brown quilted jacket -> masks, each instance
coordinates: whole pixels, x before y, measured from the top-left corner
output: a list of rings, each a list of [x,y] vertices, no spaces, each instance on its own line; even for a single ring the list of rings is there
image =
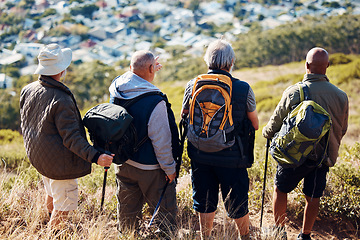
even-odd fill
[[[68,179],[72,179],[84,176],[91,172],[91,163],[93,158],[99,155],[96,149],[91,146],[86,139],[86,135],[79,111],[74,98],[69,89],[63,84],[50,77],[44,76],[40,76],[38,81],[32,83],[24,87],[21,92],[20,101],[21,127],[25,146],[27,154],[32,165],[43,175],[51,179],[61,180]]]

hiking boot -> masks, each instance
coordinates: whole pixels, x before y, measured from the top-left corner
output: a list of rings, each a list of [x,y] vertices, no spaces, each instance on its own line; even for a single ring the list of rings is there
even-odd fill
[[[302,232],[298,235],[297,240],[311,240],[310,234],[303,234]]]

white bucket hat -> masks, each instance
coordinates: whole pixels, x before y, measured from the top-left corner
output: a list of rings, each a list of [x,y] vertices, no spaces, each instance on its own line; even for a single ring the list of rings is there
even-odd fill
[[[61,72],[67,68],[70,64],[72,60],[72,49],[68,48],[61,49],[59,45],[57,44],[49,44],[42,48],[38,56],[39,63],[37,68],[34,74],[46,75],[50,76],[55,75]]]

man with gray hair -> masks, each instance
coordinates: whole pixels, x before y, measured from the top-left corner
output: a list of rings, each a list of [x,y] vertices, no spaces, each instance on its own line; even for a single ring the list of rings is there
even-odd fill
[[[172,134],[170,126],[175,126],[177,132],[175,121],[171,122],[168,117],[171,110],[162,96],[158,94],[148,94],[151,93],[162,93],[159,89],[151,83],[153,81],[155,74],[162,66],[150,51],[138,51],[133,54],[130,65],[130,70],[124,74],[115,78],[109,88],[110,94],[110,102],[121,105],[129,104],[126,108],[129,113],[133,116],[133,123],[136,129],[137,139],[143,143],[133,155],[124,164],[115,166],[116,175],[118,206],[119,231],[123,233],[128,230],[137,229],[142,216],[142,209],[145,202],[149,205],[150,212],[153,212],[160,198],[164,185],[169,182],[162,200],[158,214],[159,218],[159,229],[164,238],[172,238],[175,228],[175,219],[177,211],[175,183],[176,171],[176,165],[172,151]]]
[[[225,137],[234,139],[234,144],[220,151],[200,150],[197,144],[191,143],[188,132],[188,154],[191,160],[194,209],[199,213],[201,236],[202,240],[211,238],[211,233],[218,202],[219,187],[220,185],[223,200],[229,217],[235,220],[238,230],[241,239],[250,239],[249,227],[250,223],[249,219],[248,200],[249,181],[246,166],[247,163],[243,164],[243,157],[242,153],[245,148],[245,143],[239,140],[243,137],[240,129],[244,129],[245,123],[248,123],[247,128],[258,129],[259,125],[254,94],[249,84],[233,77],[230,73],[235,61],[235,54],[230,44],[224,40],[216,40],[209,45],[204,58],[209,70],[206,76],[216,75],[217,79],[227,78],[232,84],[231,98],[232,108],[231,112],[234,125],[234,130]],[[191,115],[190,103],[195,97],[194,92],[204,86],[204,85],[196,89],[196,78],[189,81],[186,87],[183,101],[182,118],[186,118]],[[213,105],[213,101],[209,105]]]

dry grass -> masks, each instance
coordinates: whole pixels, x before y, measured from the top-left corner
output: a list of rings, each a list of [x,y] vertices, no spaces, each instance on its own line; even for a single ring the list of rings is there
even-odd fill
[[[0,204],[1,208],[0,227],[0,239],[78,239],[115,239],[118,235],[115,225],[115,220],[110,216],[108,212],[100,213],[97,208],[93,203],[94,199],[98,195],[98,191],[92,196],[88,196],[81,192],[81,201],[79,204],[79,210],[71,213],[69,219],[70,219],[68,227],[57,235],[51,237],[47,231],[47,224],[49,217],[44,204],[45,195],[42,181],[38,178],[28,184],[24,176],[35,170],[30,168],[16,176],[8,173],[2,172],[0,176],[0,185],[2,186]],[[115,190],[111,186],[107,188],[108,196],[113,195]],[[8,189],[8,182],[13,178],[12,188]]]
[[[116,189],[111,182],[112,178],[108,178],[109,184],[106,189],[106,194],[104,210],[101,214],[99,210],[101,192],[101,188],[92,189],[95,191],[89,191],[89,186],[84,186],[86,179],[80,184],[80,196],[78,209],[70,214],[67,228],[63,231],[56,235],[49,235],[47,228],[49,217],[44,204],[44,198],[45,194],[42,181],[34,168],[30,167],[17,174],[10,173],[2,171],[0,175],[1,196],[0,201],[0,239],[13,239],[15,240],[32,239],[118,239],[119,234],[116,228],[116,212],[114,208],[116,204],[115,193]],[[179,226],[179,233],[176,239],[200,239],[198,220],[198,216],[192,208],[191,185],[189,174],[180,179],[177,189],[178,190]],[[213,236],[217,239],[237,239],[237,232],[236,227],[233,221],[227,217],[222,203],[220,201],[214,224]],[[141,231],[148,235],[148,237],[135,237],[135,232],[128,232],[123,234],[120,239],[153,239],[155,238],[149,237],[149,232],[144,226],[147,224],[151,216],[146,213]],[[255,227],[251,228],[256,232],[255,235],[260,236],[260,230]],[[96,181],[101,182],[101,177],[95,172]],[[30,180],[28,176],[32,176]]]

